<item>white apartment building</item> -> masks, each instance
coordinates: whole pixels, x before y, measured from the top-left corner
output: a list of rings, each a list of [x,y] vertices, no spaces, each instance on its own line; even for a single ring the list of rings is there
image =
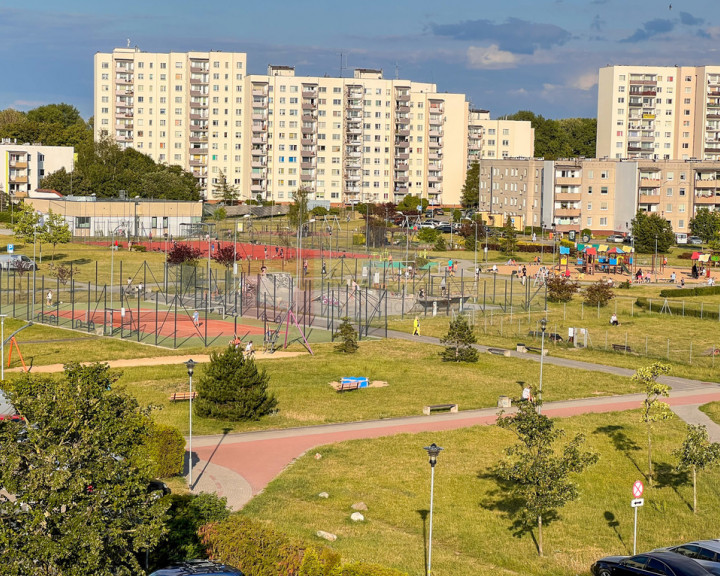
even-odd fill
[[[641,66],[610,66],[599,69],[598,102],[597,157],[618,158],[719,160],[720,156],[720,66],[683,67]]]
[[[523,226],[538,226],[563,232],[589,229],[598,234],[630,233],[633,219],[638,210],[658,214],[670,223],[676,232],[688,232],[690,220],[699,209],[705,207],[712,211],[720,211],[720,161],[664,160],[567,159],[554,161],[531,159],[484,160],[481,164],[480,200],[479,209],[492,225],[501,226],[507,216],[522,219]]]
[[[471,110],[469,114],[468,137],[468,160],[470,164],[473,160],[481,161],[481,159],[534,157],[534,130],[529,121],[515,121],[499,119],[491,120],[489,110]]]
[[[45,176],[63,168],[68,172],[72,172],[74,165],[74,147],[23,144],[19,145],[15,142],[4,138],[0,143],[0,188],[3,193],[15,198],[24,198],[29,192],[38,188],[40,180]]]
[[[298,77],[291,66],[269,66],[267,75],[246,75],[245,53],[204,52],[151,54],[124,47],[95,57],[95,116],[96,138],[107,136],[151,156],[155,161],[178,165],[193,172],[207,198],[212,199],[222,176],[239,189],[241,198],[290,202],[294,191],[301,187],[311,191],[311,198],[342,205],[363,202],[399,202],[407,193],[423,197],[438,205],[459,205],[469,157],[477,156],[532,155],[534,143],[530,122],[495,121],[472,114],[464,95],[439,93],[434,84],[383,78],[382,70],[356,69],[352,78]],[[483,132],[498,133],[497,143],[484,149]]]

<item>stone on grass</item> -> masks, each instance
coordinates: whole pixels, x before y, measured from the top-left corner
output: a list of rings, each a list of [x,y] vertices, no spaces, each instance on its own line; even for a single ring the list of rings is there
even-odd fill
[[[318,494],[318,497],[323,498],[329,498],[329,494],[326,492],[322,492]]]
[[[355,512],[349,517],[355,522],[360,522],[365,520],[364,515],[359,512]]]
[[[317,536],[326,540],[330,541],[334,541],[338,538],[337,537],[336,535],[325,531],[319,530],[316,533]]]
[[[360,511],[364,511],[368,510],[368,509],[367,505],[363,502],[359,502],[352,505],[351,508],[354,510]]]

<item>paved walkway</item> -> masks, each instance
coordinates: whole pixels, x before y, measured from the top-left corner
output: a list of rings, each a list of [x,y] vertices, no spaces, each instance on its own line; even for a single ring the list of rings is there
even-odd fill
[[[319,446],[351,439],[374,438],[396,434],[441,431],[494,423],[497,417],[498,408],[489,408],[424,416],[419,416],[223,435],[193,437],[194,464],[193,469],[194,491],[212,491],[227,497],[229,506],[238,510],[296,459],[308,451]],[[720,427],[697,409],[700,405],[713,401],[720,401],[720,384],[673,377],[661,377],[663,382],[673,387],[668,401],[674,411],[687,422],[705,424],[713,440],[720,440]],[[563,417],[592,412],[599,413],[639,408],[645,394],[618,395],[544,403],[543,412],[552,417]],[[603,372],[624,376],[633,375],[633,370],[561,358],[546,356],[544,362],[568,368]],[[405,333],[394,332],[388,336],[439,345],[439,339],[424,336],[414,337]],[[510,351],[512,357],[539,362],[540,356]],[[487,351],[487,346],[476,346],[480,351]]]

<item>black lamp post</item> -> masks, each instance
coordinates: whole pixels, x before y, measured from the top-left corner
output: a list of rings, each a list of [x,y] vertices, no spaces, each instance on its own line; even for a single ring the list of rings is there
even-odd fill
[[[430,576],[431,571],[432,549],[433,510],[434,484],[434,469],[437,462],[437,457],[443,448],[438,446],[434,443],[429,446],[423,448],[428,452],[429,459],[429,463],[431,467],[431,484],[430,503],[429,526],[428,552],[427,565],[427,576]]]
[[[542,401],[543,370],[544,352],[544,340],[547,324],[547,319],[543,317],[540,321],[541,333],[541,353],[540,368],[539,391],[539,398],[538,413],[541,413]]]
[[[193,486],[192,471],[193,466],[192,437],[192,401],[193,397],[192,386],[192,377],[194,372],[194,368],[196,364],[191,358],[185,364],[187,368],[187,372],[189,377],[189,450],[189,486],[192,491]]]

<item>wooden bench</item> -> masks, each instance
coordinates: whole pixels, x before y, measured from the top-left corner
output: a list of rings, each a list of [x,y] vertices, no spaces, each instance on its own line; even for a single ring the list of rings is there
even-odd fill
[[[189,392],[176,392],[170,395],[169,400],[173,402],[178,401],[184,401],[197,398],[197,392],[192,392],[192,394]]]
[[[627,353],[633,353],[633,352],[630,346],[625,345],[621,344],[612,344],[612,347],[614,351]]]
[[[425,406],[423,409],[423,414],[428,415],[432,412],[439,411],[448,411],[451,413],[458,413],[458,405],[453,403],[448,403],[446,404],[440,404]]]
[[[359,381],[342,381],[339,388],[336,390],[339,392],[350,391],[359,389]]]
[[[503,349],[499,348],[489,348],[487,349],[488,353],[496,355],[500,355],[508,357],[510,356],[510,350]]]

